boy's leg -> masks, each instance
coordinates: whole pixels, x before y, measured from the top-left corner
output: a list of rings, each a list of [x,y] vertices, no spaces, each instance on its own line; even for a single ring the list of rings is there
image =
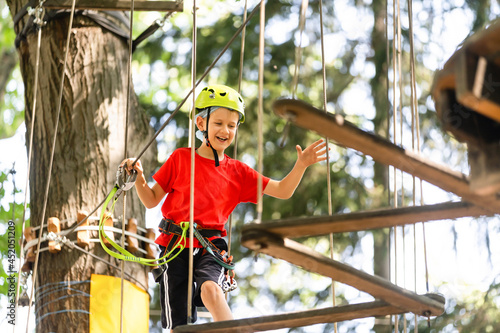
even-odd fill
[[[198,254],[199,255],[194,273],[194,277],[197,285],[194,301],[195,305],[200,306],[205,306],[212,316],[215,321],[227,320],[234,319],[224,296],[221,286],[225,278],[225,269],[217,263],[212,255],[204,251]],[[224,239],[216,239],[212,243],[220,249],[227,251],[227,245]]]
[[[166,269],[159,282],[160,286],[160,300],[162,313],[161,314],[162,327],[165,329],[172,329],[177,326],[187,324],[187,297],[188,281],[187,277],[188,271],[188,258],[189,252],[185,248],[176,258],[164,265]],[[193,306],[192,316],[193,320],[196,321],[196,312]]]
[[[212,316],[215,321],[229,320],[233,319],[231,311],[227,303],[221,288],[219,285],[212,281],[207,281],[202,284],[201,289],[201,298],[205,306]]]

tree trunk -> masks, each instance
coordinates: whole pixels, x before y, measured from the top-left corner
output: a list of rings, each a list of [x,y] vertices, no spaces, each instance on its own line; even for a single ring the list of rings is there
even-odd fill
[[[92,21],[82,16],[75,16],[70,41],[54,159],[44,223],[51,217],[58,217],[61,221],[68,220],[63,229],[75,224],[78,210],[92,211],[113,187],[117,168],[124,156],[125,125],[127,85],[128,44],[122,40],[98,26]],[[59,100],[59,94],[69,20],[67,16],[49,22],[42,30],[41,52],[36,110],[33,107],[35,67],[37,33],[30,33],[18,49],[25,90],[27,143],[30,136],[31,119],[36,111],[34,130],[33,152],[30,176],[30,212],[31,226],[41,225],[43,205],[49,172],[49,165]],[[64,246],[58,254],[52,254],[47,251],[40,253],[35,289],[52,283],[85,281],[90,280],[91,274],[100,274],[121,276],[120,271],[75,249]],[[89,314],[67,310],[89,310],[89,297],[74,293],[68,286],[67,291],[53,293],[36,300],[37,332],[88,332]],[[138,153],[152,135],[146,115],[138,108],[136,97],[132,92],[128,131],[128,151],[131,156]],[[135,194],[127,196],[126,217],[135,217],[140,225],[144,226],[144,209]],[[138,287],[147,288],[147,268],[135,263],[125,262],[125,271],[139,281]],[[118,262],[105,253],[99,243],[90,243],[89,251],[119,266]],[[155,147],[142,157],[143,165],[152,166],[157,152]],[[20,0],[7,1],[13,17],[22,5]],[[123,207],[121,200],[116,204],[115,217],[122,215]],[[90,283],[78,285],[79,290],[90,293]],[[15,28],[18,34],[26,22],[26,17]],[[68,236],[76,240],[76,233]]]

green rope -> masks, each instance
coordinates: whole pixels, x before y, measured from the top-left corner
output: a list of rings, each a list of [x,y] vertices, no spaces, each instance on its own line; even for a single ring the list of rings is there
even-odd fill
[[[152,266],[162,265],[172,260],[185,248],[186,242],[186,234],[189,227],[189,222],[181,222],[180,226],[182,230],[182,234],[178,241],[170,252],[166,253],[163,257],[156,259],[150,259],[139,257],[137,257],[125,249],[120,246],[107,236],[104,230],[104,219],[105,213],[110,201],[111,201],[119,189],[120,189],[117,184],[109,194],[104,203],[104,207],[101,211],[99,223],[99,238],[102,248],[111,256],[118,259],[126,261],[137,262],[143,265]],[[112,247],[118,251],[119,253],[113,251],[108,248],[104,242],[105,238]],[[117,200],[119,196],[118,194],[114,199],[110,211],[113,212]],[[179,249],[175,255],[171,256],[178,247]]]

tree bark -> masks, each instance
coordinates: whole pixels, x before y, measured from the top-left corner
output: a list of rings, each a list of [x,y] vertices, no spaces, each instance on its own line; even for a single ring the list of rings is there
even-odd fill
[[[42,218],[46,224],[49,217],[58,217],[61,221],[68,220],[62,230],[75,224],[78,210],[92,211],[113,187],[117,168],[125,156],[125,122],[127,99],[127,82],[128,46],[126,42],[99,27],[92,21],[82,16],[75,16],[71,36],[66,68],[60,118],[56,119],[59,101],[59,94],[69,20],[68,16],[49,22],[42,30],[41,53],[36,110],[33,110],[35,63],[37,44],[37,35],[31,32],[18,48],[21,70],[25,87],[27,142],[30,136],[31,118],[35,117],[33,149],[30,176],[30,226],[40,226]],[[64,246],[58,254],[52,254],[47,251],[40,253],[36,285],[37,290],[52,283],[86,281],[90,280],[91,274],[100,274],[121,276],[120,271],[75,249]],[[89,297],[72,292],[69,287],[63,292],[56,292],[35,300],[35,309],[37,320],[37,332],[88,332],[89,316],[81,312],[72,312],[68,310],[89,310]],[[128,131],[128,156],[138,153],[152,135],[148,120],[144,113],[138,106],[137,97],[131,91]],[[128,194],[126,217],[136,217],[140,226],[144,226],[144,209],[137,196]],[[139,281],[138,286],[147,288],[148,268],[135,263],[125,262],[125,271]],[[41,216],[45,197],[55,125],[59,121],[45,217]],[[119,266],[118,262],[105,253],[99,243],[90,243],[89,251]],[[152,147],[142,158],[143,165],[152,167],[156,156],[156,147]],[[20,0],[7,1],[13,17],[23,4]],[[84,283],[75,288],[90,294],[90,283]],[[115,217],[122,215],[123,207],[121,200],[116,204]],[[15,29],[18,34],[26,22],[26,16]],[[76,232],[68,237],[76,239]],[[121,228],[120,222],[114,226]]]

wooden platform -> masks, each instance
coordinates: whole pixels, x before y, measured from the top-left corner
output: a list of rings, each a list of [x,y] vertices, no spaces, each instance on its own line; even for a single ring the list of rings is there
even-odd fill
[[[452,133],[459,141],[467,143],[469,151],[470,178],[471,188],[474,192],[480,195],[488,195],[500,192],[500,57],[500,19],[496,19],[489,27],[474,34],[465,40],[462,46],[451,56],[442,69],[436,72],[432,86],[432,96],[435,102],[436,111],[444,129]]]
[[[433,83],[432,94],[437,106],[436,111],[447,127],[459,130],[461,126],[453,126],[449,123],[454,119],[447,119],[441,106],[441,98],[445,98],[446,91],[451,90],[456,94],[456,100],[462,105],[500,123],[500,87],[498,83],[500,78],[500,60],[498,56],[500,49],[500,20],[496,19],[488,28],[478,32],[466,39],[462,46],[455,52],[445,64],[442,69],[437,72]]]
[[[263,231],[273,233],[285,238],[292,238],[306,236],[316,236],[334,233],[352,232],[405,225],[420,222],[424,222],[447,219],[453,219],[463,217],[475,217],[489,215],[488,211],[484,209],[465,202],[450,202],[446,203],[423,206],[405,207],[393,209],[384,209],[369,211],[341,214],[337,214],[330,216],[321,216],[294,218],[269,221],[258,223],[245,224],[242,229],[242,233]]]
[[[241,244],[257,252],[266,254],[285,261],[303,268],[308,271],[332,278],[334,280],[351,286],[357,289],[368,293],[377,299],[383,300],[407,312],[412,312],[419,315],[429,315],[436,316],[441,314],[444,310],[444,305],[428,297],[417,294],[395,285],[388,281],[380,277],[371,275],[329,258],[301,244],[287,238],[282,238],[278,235],[261,231],[243,233],[241,239]]]
[[[312,130],[334,141],[341,146],[354,149],[366,155],[370,156],[376,161],[386,165],[390,165],[457,195],[465,201],[470,202],[493,213],[500,213],[500,200],[494,195],[481,196],[471,191],[467,176],[426,159],[418,154],[400,147],[377,135],[363,131],[347,121],[342,116],[326,113],[300,100],[290,99],[283,99],[275,102],[273,108],[275,113],[301,127]]]
[[[322,309],[318,309],[265,316],[227,321],[214,322],[203,324],[186,325],[175,328],[173,333],[189,333],[193,332],[216,333],[245,333],[296,327],[305,326],[321,323],[331,323],[357,319],[362,318],[388,315],[404,313],[402,309],[391,305],[381,300],[371,302],[340,306]]]
[[[93,10],[122,11],[130,11],[131,5],[131,1],[117,0],[101,0],[97,1],[93,0],[76,0],[75,7],[76,10],[93,9]],[[183,1],[160,1],[153,0],[149,1],[134,1],[134,10],[139,11],[149,11],[172,12],[178,12],[183,11]],[[48,0],[44,3],[44,7],[48,9],[72,9],[72,0]]]

